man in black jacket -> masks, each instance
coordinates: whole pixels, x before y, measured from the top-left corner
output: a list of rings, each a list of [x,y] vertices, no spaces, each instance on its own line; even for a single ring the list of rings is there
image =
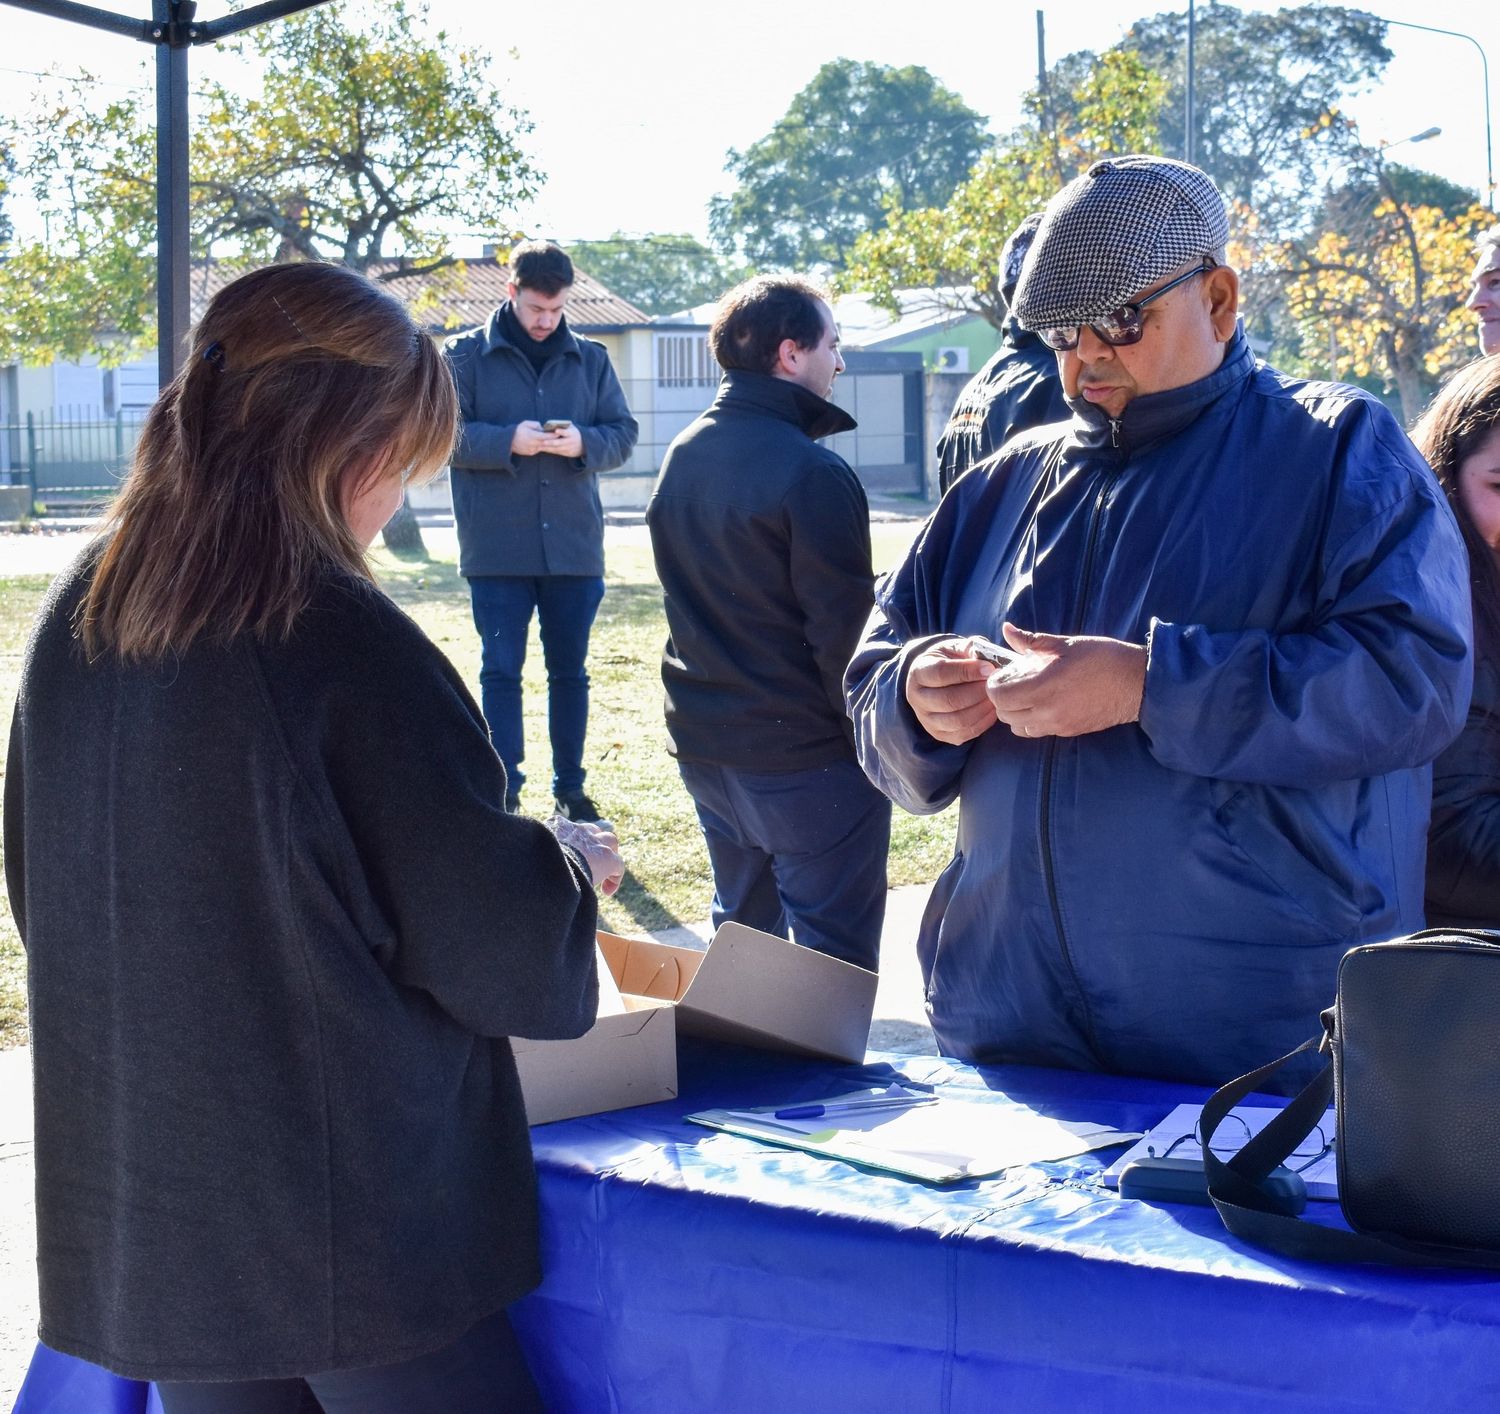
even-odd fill
[[[452,489],[462,575],[469,580],[474,621],[482,640],[481,695],[492,741],[507,771],[509,808],[517,808],[524,779],[521,676],[531,616],[537,614],[548,677],[548,708],[556,810],[572,820],[597,821],[600,814],[584,790],[583,756],[588,714],[587,652],[591,627],[603,594],[603,516],[596,475],[624,464],[636,443],[638,429],[603,345],[572,334],[563,311],[575,276],[569,256],[554,244],[530,240],[513,249],[508,297],[487,323],[450,339],[445,349],[458,387],[462,427],[452,461]]]
[[[992,454],[1013,436],[1032,427],[1070,419],[1071,413],[1064,398],[1056,357],[1036,333],[1024,330],[1013,316],[1007,320],[1000,348],[962,390],[937,447],[940,489],[945,494],[952,482],[974,465]],[[1008,238],[1002,251],[1002,297],[1009,308],[1027,252],[1042,218],[1040,211],[1027,217]]]
[[[891,805],[859,772],[842,697],[841,677],[872,606],[873,584],[867,500],[850,466],[815,439],[854,428],[854,419],[826,399],[843,364],[831,312],[816,287],[792,277],[759,277],[737,287],[720,303],[709,344],[726,377],[711,408],[672,442],[647,514],[670,632],[662,666],[670,747],[703,827],[715,880],[714,922],[739,921],[871,969],[876,965],[885,898]]]

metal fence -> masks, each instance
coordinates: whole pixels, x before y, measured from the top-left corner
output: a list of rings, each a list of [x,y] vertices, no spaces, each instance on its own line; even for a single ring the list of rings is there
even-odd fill
[[[33,413],[0,425],[0,484],[28,486],[33,501],[101,501],[113,495],[129,465],[147,409],[128,409],[110,417],[80,418]]]
[[[0,424],[0,485],[28,486],[32,500],[45,504],[102,502],[113,495],[128,468],[148,408],[128,408],[111,417],[69,412],[33,413]],[[834,399],[857,418],[859,430],[832,438],[829,445],[847,459],[872,490],[923,491],[923,421],[921,360],[917,355],[850,353],[848,372],[835,384]],[[642,501],[671,441],[713,401],[718,382],[717,371],[673,380],[624,379],[623,391],[640,424],[639,442],[625,465],[609,475],[612,480],[635,479],[643,483]]]

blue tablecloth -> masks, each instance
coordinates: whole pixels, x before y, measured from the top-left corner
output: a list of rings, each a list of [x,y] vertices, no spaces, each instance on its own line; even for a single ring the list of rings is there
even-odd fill
[[[1227,1235],[1211,1209],[1124,1201],[1100,1179],[1115,1149],[952,1187],[932,1187],[685,1124],[681,1116],[696,1109],[815,1097],[866,1070],[684,1042],[679,1100],[536,1128],[547,1279],[513,1313],[550,1406],[562,1411],[719,1414],[809,1411],[1174,1410],[1465,1410],[1500,1408],[1500,1282],[1482,1274],[1307,1265],[1252,1252]],[[872,1057],[916,1079],[1005,1094],[1057,1116],[1144,1131],[1177,1103],[1205,1096],[1193,1087],[1014,1067],[981,1071],[935,1058]],[[49,1403],[41,1354],[15,1414],[140,1414],[147,1392],[137,1385],[139,1403]],[[1308,1211],[1337,1222],[1335,1205],[1313,1204]]]

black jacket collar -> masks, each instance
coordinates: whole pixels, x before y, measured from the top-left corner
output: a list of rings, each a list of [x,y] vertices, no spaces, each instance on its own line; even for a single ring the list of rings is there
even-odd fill
[[[779,418],[800,428],[809,438],[816,439],[852,430],[858,425],[842,408],[789,380],[741,369],[726,370],[715,399],[714,408],[728,408],[754,411]]]
[[[507,350],[520,357],[525,357],[525,351],[514,344],[506,335],[502,311],[509,307],[509,300],[495,309],[483,328],[483,346],[480,352],[485,355],[500,350]],[[578,337],[567,326],[565,318],[560,322],[559,329],[565,336],[558,351],[558,356],[583,357]]]
[[[1254,371],[1255,358],[1241,328],[1237,327],[1218,369],[1203,378],[1181,387],[1135,397],[1127,404],[1120,418],[1112,420],[1102,409],[1082,399],[1066,399],[1074,414],[1073,433],[1076,443],[1084,448],[1109,450],[1125,455],[1136,453],[1176,435],[1222,397],[1241,388]]]

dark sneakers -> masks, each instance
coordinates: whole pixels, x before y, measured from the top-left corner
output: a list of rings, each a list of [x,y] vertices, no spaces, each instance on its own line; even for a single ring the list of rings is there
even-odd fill
[[[588,795],[580,792],[579,794],[556,798],[554,804],[556,813],[563,818],[576,822],[596,824],[608,829],[613,828],[609,821],[603,818],[596,805]]]

